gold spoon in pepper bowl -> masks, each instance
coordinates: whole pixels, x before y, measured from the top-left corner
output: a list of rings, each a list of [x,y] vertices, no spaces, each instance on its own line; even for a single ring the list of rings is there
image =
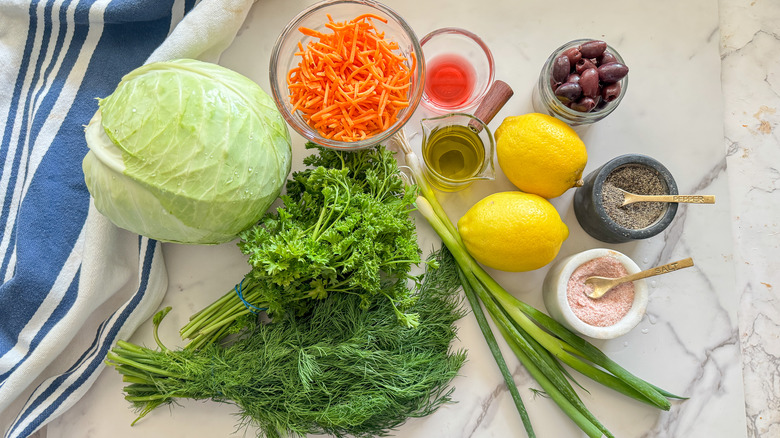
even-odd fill
[[[585,279],[585,285],[593,288],[592,292],[586,294],[591,298],[596,299],[600,298],[614,287],[620,284],[645,278],[673,272],[685,268],[690,267],[694,265],[692,258],[685,259],[670,263],[632,274],[616,278],[611,278],[596,276],[592,276]]]
[[[707,204],[715,204],[715,196],[709,195],[643,195],[631,193],[618,188],[617,189],[623,194],[623,202],[620,207],[630,204],[640,202],[667,202],[684,203]]]

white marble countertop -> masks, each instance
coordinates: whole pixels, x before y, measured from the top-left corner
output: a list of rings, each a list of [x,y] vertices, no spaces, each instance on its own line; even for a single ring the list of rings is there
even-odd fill
[[[674,392],[682,392],[692,397],[663,415],[587,383],[595,391],[584,400],[618,437],[780,437],[780,301],[775,300],[780,282],[780,141],[777,133],[780,123],[780,3],[772,0],[700,0],[685,2],[667,0],[641,5],[593,1],[606,9],[577,21],[571,17],[560,18],[561,34],[549,48],[532,42],[550,40],[542,23],[567,9],[545,3],[522,5],[506,0],[485,11],[465,6],[427,6],[415,14],[412,0],[387,1],[407,18],[420,35],[443,25],[465,26],[485,38],[498,57],[498,76],[514,86],[516,95],[491,126],[495,127],[503,116],[530,111],[530,86],[547,54],[561,42],[597,32],[635,61],[629,97],[611,117],[583,134],[591,156],[587,172],[626,149],[620,146],[633,141],[632,151],[654,155],[672,168],[681,190],[718,195],[719,205],[705,214],[698,209],[683,209],[679,227],[653,241],[616,246],[643,267],[693,254],[701,270],[681,277],[673,284],[660,280],[653,285],[655,301],[647,318],[634,332],[620,340],[596,344],[628,369]],[[155,412],[133,428],[128,427],[134,416],[121,396],[121,380],[109,369],[77,405],[38,434],[51,437],[110,437],[244,436],[233,429],[232,407],[193,401]],[[445,407],[431,417],[410,422],[395,435],[407,437],[465,436],[484,437],[524,436],[497,372],[471,319],[462,322],[461,343],[471,350],[469,363],[455,383],[457,404]],[[220,264],[212,260],[239,260],[234,244],[205,248],[165,245],[171,280],[167,301],[180,305],[166,320],[172,334],[186,317],[228,289],[247,269],[242,263]],[[530,414],[540,437],[581,436],[547,400],[529,400]],[[253,19],[261,23],[271,4],[287,15],[308,2],[258,1],[242,32],[263,38],[259,53],[268,53],[277,29],[253,27]],[[267,87],[266,56],[241,60],[241,46],[251,44],[239,36],[222,61]],[[577,229],[568,194],[553,202],[575,231],[561,252],[575,252],[598,244]],[[529,285],[512,290],[521,298],[541,307],[541,298],[532,296],[545,271],[521,275],[520,280]],[[534,384],[514,361],[515,376],[525,398]],[[477,187],[468,197],[511,188],[501,177],[493,185]],[[447,197],[453,218],[471,201],[454,196]],[[496,23],[522,22],[524,33],[496,30]],[[150,328],[144,327],[132,340],[150,341]],[[497,279],[506,285],[516,281],[514,277],[498,273]],[[658,111],[666,97],[680,105]],[[430,234],[421,233],[423,246],[436,242]],[[679,71],[665,72],[661,63],[672,62]],[[196,296],[192,291],[211,291],[213,296]],[[657,89],[642,88],[640,77]],[[509,11],[524,18],[508,17]],[[648,58],[638,59],[644,49]],[[648,126],[662,120],[665,125]]]
[[[780,3],[771,1],[720,0],[720,47],[724,109],[724,128],[733,221],[732,230],[734,241],[734,264],[736,271],[736,292],[740,295],[739,318],[739,340],[742,350],[744,387],[748,437],[780,437],[780,299],[780,179],[780,113],[780,56]]]

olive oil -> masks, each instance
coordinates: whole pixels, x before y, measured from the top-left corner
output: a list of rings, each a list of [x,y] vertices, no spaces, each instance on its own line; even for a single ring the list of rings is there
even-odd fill
[[[424,161],[431,171],[446,179],[455,182],[461,182],[472,178],[481,172],[486,158],[484,145],[477,132],[467,126],[451,125],[434,129],[427,138],[422,151]]]

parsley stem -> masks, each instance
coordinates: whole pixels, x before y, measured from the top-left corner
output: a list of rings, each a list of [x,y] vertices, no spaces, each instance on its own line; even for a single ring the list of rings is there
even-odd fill
[[[209,334],[235,321],[239,318],[249,313],[246,305],[237,296],[235,289],[232,289],[218,300],[208,307],[200,312],[185,325],[180,331],[180,336],[184,339],[191,339],[202,334]],[[248,276],[242,283],[244,300],[258,307],[262,307],[263,293],[259,286]]]

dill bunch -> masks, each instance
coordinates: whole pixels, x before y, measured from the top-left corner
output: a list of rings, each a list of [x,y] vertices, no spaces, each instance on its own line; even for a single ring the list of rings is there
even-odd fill
[[[352,152],[318,148],[310,142],[306,148],[317,148],[319,152],[305,158],[306,169],[294,173],[287,183],[282,206],[266,214],[256,225],[240,234],[239,248],[247,256],[251,269],[239,286],[196,315],[181,331],[183,339],[192,339],[191,348],[197,348],[220,339],[226,334],[240,331],[253,311],[264,310],[273,318],[289,313],[300,315],[309,311],[314,303],[333,294],[351,294],[359,296],[364,307],[377,298],[388,299],[396,307],[395,318],[402,324],[412,328],[417,322],[417,314],[400,310],[409,295],[406,286],[411,266],[421,261],[415,225],[410,216],[416,194],[415,188],[406,188],[393,153],[382,146]]]
[[[140,412],[139,419],[158,406],[174,402],[178,398],[207,399],[235,404],[241,410],[242,424],[256,426],[259,437],[277,438],[322,433],[338,436],[372,437],[385,435],[411,417],[427,416],[452,399],[450,383],[466,360],[465,351],[452,351],[450,344],[456,335],[455,322],[465,313],[457,291],[460,284],[456,265],[450,254],[445,251],[434,254],[426,271],[412,293],[411,309],[419,314],[419,324],[412,329],[396,323],[394,305],[389,300],[374,300],[367,308],[358,295],[342,295],[319,301],[305,317],[289,314],[281,320],[253,326],[241,337],[227,346],[211,343],[201,349],[168,350],[157,340],[160,350],[153,350],[122,341],[108,354],[107,363],[124,375],[126,397]],[[155,331],[164,316],[164,310],[155,317]]]

